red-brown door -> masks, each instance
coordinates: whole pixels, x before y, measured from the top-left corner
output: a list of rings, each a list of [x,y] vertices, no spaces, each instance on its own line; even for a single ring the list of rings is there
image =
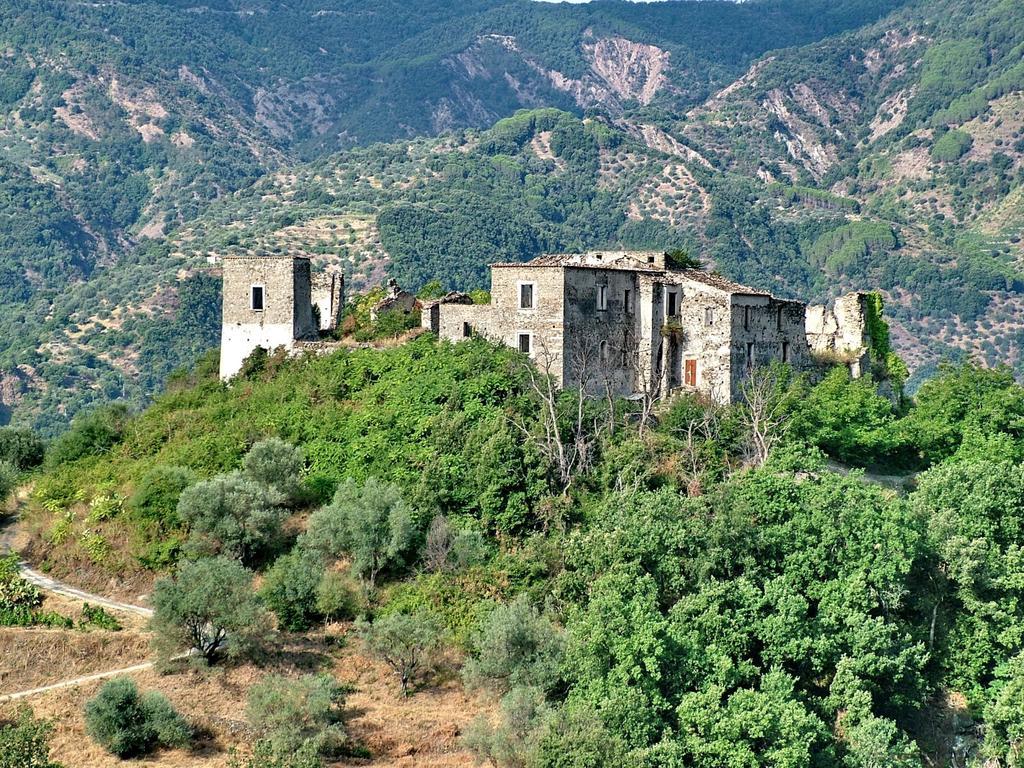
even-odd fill
[[[697,383],[697,361],[693,359],[685,359],[684,382],[685,386],[690,387],[696,387]]]

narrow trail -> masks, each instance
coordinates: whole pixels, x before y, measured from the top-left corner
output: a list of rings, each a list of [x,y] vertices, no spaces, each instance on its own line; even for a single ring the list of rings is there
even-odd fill
[[[25,580],[45,591],[86,602],[112,610],[136,614],[145,617],[152,617],[153,609],[116,601],[84,591],[45,575],[33,569],[26,561],[19,559],[18,565],[19,571]],[[153,667],[155,662],[150,661],[126,667],[89,674],[63,681],[31,689],[0,695],[0,703],[13,701],[54,690],[72,687],[92,681],[145,670]],[[17,515],[0,518],[0,556],[13,551],[13,528],[17,520]]]

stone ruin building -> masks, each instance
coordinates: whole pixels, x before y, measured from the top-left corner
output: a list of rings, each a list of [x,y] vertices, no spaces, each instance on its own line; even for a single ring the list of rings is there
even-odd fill
[[[865,322],[866,295],[856,293],[840,298],[832,309],[783,299],[701,270],[676,268],[666,263],[664,254],[641,252],[593,252],[578,254],[546,255],[525,263],[493,263],[490,304],[476,306],[463,294],[450,294],[422,308],[422,325],[444,339],[456,341],[478,334],[510,346],[528,355],[562,387],[582,385],[589,390],[627,396],[644,393],[657,397],[681,390],[701,392],[720,404],[737,401],[744,381],[752,369],[779,360],[803,371],[818,368],[820,359],[847,362],[854,377],[866,372],[870,345]]]
[[[336,272],[312,273],[310,260],[306,257],[288,256],[226,256],[223,260],[223,311],[221,345],[220,376],[224,381],[238,374],[245,359],[259,346],[270,351],[282,347],[290,352],[304,342],[316,341],[322,332],[328,332],[339,326],[344,302],[344,277]]]
[[[866,326],[866,294],[853,293],[837,299],[832,308],[779,298],[701,270],[676,268],[666,262],[664,254],[653,252],[591,252],[542,256],[529,262],[492,264],[491,303],[477,306],[466,294],[454,292],[424,305],[390,280],[387,295],[373,308],[374,313],[421,310],[422,327],[454,342],[477,334],[508,345],[528,355],[562,387],[582,385],[592,392],[660,397],[679,391],[701,392],[719,403],[735,402],[751,369],[778,360],[801,370],[818,370],[822,363],[845,362],[855,377],[867,373],[871,343]],[[344,277],[333,272],[313,274],[309,258],[288,256],[230,256],[223,258],[223,315],[220,374],[225,381],[237,374],[254,349],[325,352],[335,347],[316,340],[339,325],[344,301]]]

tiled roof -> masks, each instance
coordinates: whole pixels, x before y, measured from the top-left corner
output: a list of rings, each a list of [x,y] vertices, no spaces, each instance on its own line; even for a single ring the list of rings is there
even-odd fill
[[[713,288],[732,293],[751,295],[771,296],[770,293],[734,282],[716,273],[705,272],[701,270],[691,269],[678,270],[670,269],[666,273],[673,276],[680,276],[686,279],[701,283]]]

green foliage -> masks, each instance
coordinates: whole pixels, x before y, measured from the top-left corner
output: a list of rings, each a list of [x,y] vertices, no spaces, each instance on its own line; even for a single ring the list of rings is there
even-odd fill
[[[0,461],[0,506],[4,506],[10,494],[17,488],[19,480],[20,474],[17,468],[14,464],[4,461]]]
[[[100,606],[92,606],[85,602],[82,609],[82,617],[79,623],[80,628],[88,628],[93,627],[108,631],[120,631],[123,627],[116,617]]]
[[[371,623],[361,620],[357,625],[357,629],[364,642],[368,652],[388,665],[399,679],[402,695],[407,697],[422,678],[433,670],[435,662],[434,656],[441,639],[440,629],[435,618],[429,611],[421,610],[410,614],[395,613],[380,616]]]
[[[337,754],[347,741],[341,721],[341,712],[344,702],[344,690],[329,675],[305,675],[296,679],[270,673],[250,689],[246,711],[250,723],[269,745],[272,758],[283,762],[293,755],[305,755],[317,758]]]
[[[155,584],[153,597],[154,615],[150,625],[155,635],[155,645],[163,660],[168,661],[176,653],[194,651],[205,663],[212,663],[225,653],[230,659],[254,655],[268,634],[268,618],[251,585],[252,575],[237,562],[224,557],[215,557],[181,563],[175,575],[160,580]]]
[[[191,728],[162,694],[153,691],[140,695],[134,681],[126,677],[119,677],[106,682],[95,696],[86,703],[85,710],[86,731],[93,740],[112,754],[122,758],[138,757],[149,753],[157,747],[184,747],[190,742],[192,735]]]
[[[800,402],[792,427],[793,435],[819,447],[835,459],[861,466],[870,465],[907,463],[911,459],[897,427],[897,417],[891,400],[878,394],[877,385],[870,377],[852,379],[846,366],[837,366],[831,370],[822,382],[814,386]]]
[[[934,160],[945,163],[955,162],[965,155],[971,148],[973,144],[973,139],[970,134],[960,130],[951,130],[942,135],[935,143],[932,149],[931,155]]]
[[[537,764],[539,757],[539,744],[544,723],[550,718],[551,708],[540,689],[515,688],[504,696],[501,702],[499,723],[494,727],[482,714],[470,723],[462,740],[479,762],[488,761],[499,768],[526,768]]]
[[[366,612],[366,599],[361,585],[348,574],[335,571],[325,571],[315,589],[315,611],[321,616],[331,621],[351,620]]]
[[[464,664],[463,675],[467,687],[484,689],[501,695],[516,687],[529,687],[547,691],[552,689],[558,680],[564,647],[564,642],[560,631],[534,608],[524,593],[509,604],[497,607],[486,620],[480,633],[473,641],[478,653]]]
[[[128,501],[128,508],[135,517],[147,523],[151,523],[161,532],[177,529],[182,523],[177,513],[180,496],[184,490],[195,483],[198,478],[189,468],[180,466],[157,465],[144,474]]]
[[[18,712],[17,719],[11,722],[0,723],[0,768],[63,768],[60,764],[53,762],[49,759],[50,748],[49,744],[54,728],[53,724],[47,721],[35,720],[31,709],[23,706]]]
[[[35,433],[30,430],[10,428],[0,428],[0,463],[6,463],[12,465],[20,471],[30,470],[42,464],[45,456],[45,444]]]
[[[15,554],[0,556],[0,625],[24,626],[33,623],[38,608],[42,605],[43,597],[39,589],[22,577],[18,569],[19,557]]]
[[[321,553],[328,558],[337,558],[346,553],[352,557],[352,568],[361,578],[367,578],[372,589],[379,573],[384,569],[401,563],[403,554],[410,548],[416,532],[413,511],[404,500],[399,487],[371,478],[361,485],[350,479],[339,487],[331,504],[315,512],[310,519],[307,531],[302,540],[302,544]]]
[[[232,473],[201,482],[187,488],[181,493],[176,514],[192,530],[188,546],[193,552],[207,554],[228,554],[246,564],[251,564],[278,542],[287,512],[283,505],[284,499],[276,490],[237,473]]]
[[[320,585],[326,576],[322,557],[317,553],[298,547],[277,560],[265,575],[259,594],[263,601],[277,616],[279,626],[290,631],[302,631],[308,629],[324,617],[319,610]],[[331,606],[335,615],[346,607],[342,604]]]
[[[287,501],[293,503],[299,499],[301,485],[300,475],[304,467],[304,458],[302,450],[277,438],[270,438],[254,445],[245,456],[242,473],[249,479],[267,486],[284,496]]]
[[[47,451],[46,460],[50,466],[73,462],[83,458],[108,452],[120,439],[123,434],[128,415],[127,409],[120,405],[111,405],[80,416],[73,422],[70,430],[52,443]]]
[[[1024,747],[1024,712],[1020,705],[1024,692],[1024,660],[1019,654],[1000,667],[987,696],[988,702],[984,714],[986,726],[983,749],[986,756],[999,763],[1016,768],[1021,764],[1022,747]]]

